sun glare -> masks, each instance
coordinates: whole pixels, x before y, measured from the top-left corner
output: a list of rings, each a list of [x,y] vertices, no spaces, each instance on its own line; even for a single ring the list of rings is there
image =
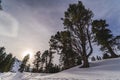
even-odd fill
[[[23,52],[23,57],[27,55],[28,53],[30,56],[30,60],[33,56],[33,51],[30,49],[28,49]]]

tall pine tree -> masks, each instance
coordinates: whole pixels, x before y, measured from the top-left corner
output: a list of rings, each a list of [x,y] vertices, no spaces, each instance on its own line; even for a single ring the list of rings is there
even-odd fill
[[[25,69],[27,63],[29,59],[29,55],[30,54],[26,55],[23,59],[19,69],[20,72],[23,72]]]
[[[36,52],[36,53],[34,57],[35,58],[33,63],[34,67],[34,72],[39,72],[40,69],[41,57],[40,58],[41,52],[40,51]]]
[[[83,61],[83,66],[81,67],[85,68],[89,67],[89,64],[88,59],[91,54],[92,54],[93,50],[91,43],[91,23],[93,15],[92,11],[88,9],[86,9],[84,5],[83,5],[81,1],[78,1],[78,4],[70,4],[68,9],[67,10],[64,14],[64,18],[62,18],[63,22],[64,25],[67,30],[70,31],[72,40],[72,45],[74,49],[76,52],[77,53],[79,54]]]

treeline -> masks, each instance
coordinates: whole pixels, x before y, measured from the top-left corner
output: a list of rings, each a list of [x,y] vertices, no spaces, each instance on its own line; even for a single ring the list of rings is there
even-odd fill
[[[50,40],[49,41],[49,50],[45,50],[42,54],[40,51],[36,52],[34,56],[33,65],[31,69],[30,68],[30,64],[28,67],[26,64],[29,59],[29,55],[26,55],[22,61],[22,65],[21,63],[19,71],[22,72],[24,71],[38,73],[54,73],[59,72],[63,70],[68,69],[75,66],[82,64],[81,60],[82,62],[82,60],[80,56],[72,49],[72,43],[70,35],[70,32],[68,31],[60,31],[62,32],[57,32],[55,35],[51,36]],[[54,62],[54,58],[55,58],[54,54],[56,54],[60,56],[58,64],[55,64]]]
[[[58,72],[62,70],[68,69],[74,66],[82,64],[81,63],[81,58],[72,48],[71,40],[69,31],[60,31],[62,32],[57,32],[55,35],[51,36],[51,38],[49,42],[50,47],[49,50],[44,51],[41,55],[40,51],[39,51],[36,53],[34,63],[33,61],[34,67],[33,72],[42,72],[51,73]],[[54,56],[55,58],[54,54],[60,55],[59,64],[59,65],[54,64],[53,62]]]
[[[34,63],[34,72],[53,72],[50,70],[55,69],[56,69],[53,63],[54,54],[56,54],[60,55],[59,64],[60,62],[60,64],[56,66],[59,70],[58,69],[54,72],[60,71],[71,68],[71,67],[82,64],[80,67],[83,68],[88,68],[89,66],[89,58],[93,52],[93,43],[94,43],[99,46],[100,46],[100,49],[103,53],[103,57],[97,56],[96,58],[94,57],[91,58],[92,61],[98,60],[111,58],[115,58],[119,57],[115,52],[115,50],[119,44],[119,43],[116,42],[116,40],[119,40],[118,36],[113,36],[112,32],[109,28],[109,26],[106,22],[106,20],[101,19],[97,20],[93,20],[93,16],[94,16],[93,12],[89,9],[85,8],[81,1],[77,1],[79,2],[76,4],[70,4],[68,9],[66,10],[64,14],[64,18],[61,18],[65,27],[64,31],[59,31],[54,35],[51,36],[49,43],[49,50],[47,50],[43,53],[41,55],[40,50],[37,54],[36,52]]]
[[[15,56],[14,58],[13,55],[11,53],[7,54],[6,55],[5,48],[4,47],[0,47],[0,72],[7,72],[11,70],[15,60]]]

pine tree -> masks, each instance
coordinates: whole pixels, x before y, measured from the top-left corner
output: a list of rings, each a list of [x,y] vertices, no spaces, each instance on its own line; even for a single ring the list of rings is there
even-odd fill
[[[35,58],[33,63],[34,65],[35,72],[39,72],[41,60],[40,54],[41,55],[40,51],[36,52],[36,53],[34,57]]]
[[[98,59],[96,60],[99,60],[99,56],[95,57]]]
[[[47,73],[51,73],[51,67],[52,69],[54,64],[53,63],[53,58],[54,50],[53,52],[50,48],[50,50],[45,50],[42,55],[41,58],[41,69],[42,73],[43,71]],[[44,71],[43,68],[43,64],[44,66]]]
[[[44,72],[48,72],[48,69],[47,71],[48,67],[47,64],[48,66],[48,60],[49,56],[48,58],[49,52],[48,50],[45,50],[42,55],[41,57],[42,65],[43,68],[43,64],[45,68]]]
[[[12,54],[11,53],[7,55],[10,56],[8,60],[8,64],[7,62],[4,72],[7,72],[11,70],[13,58],[12,59]]]
[[[1,65],[2,72],[6,72],[9,71],[10,67],[10,63],[12,58],[12,54],[8,54],[4,60],[3,60],[1,64],[2,66]]]
[[[98,43],[98,45],[101,45],[101,50],[105,52],[106,53],[110,53],[111,54],[111,58],[113,58],[118,57],[113,50],[112,46],[113,48],[113,40],[112,42],[113,38],[113,34],[112,34],[110,29],[108,29],[108,25],[105,20],[94,20],[92,23],[92,31],[94,34],[94,41]]]
[[[91,61],[96,61],[95,57],[93,56],[91,59]]]
[[[23,58],[22,63],[20,66],[19,71],[22,72],[24,71],[27,63],[29,59],[29,54],[27,55]]]
[[[88,57],[92,54],[93,50],[91,43],[91,25],[90,27],[93,15],[92,11],[89,11],[91,10],[85,8],[85,7],[80,0],[79,2],[78,0],[78,4],[70,4],[69,7],[65,13],[64,18],[62,18],[63,22],[64,25],[67,30],[70,31],[71,36],[72,40],[72,45],[74,49],[76,52],[77,53],[78,53],[83,61],[83,66],[81,67],[85,68],[89,67]]]
[[[7,54],[6,55],[5,48],[4,47],[0,47],[0,72],[6,72],[10,71],[14,61],[13,57],[12,59],[12,54],[11,53]]]
[[[103,55],[103,59],[107,59],[111,57],[106,53]]]

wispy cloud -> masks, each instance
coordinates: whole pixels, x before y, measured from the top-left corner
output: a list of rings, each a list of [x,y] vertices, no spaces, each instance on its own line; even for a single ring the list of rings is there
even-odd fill
[[[12,37],[16,37],[18,32],[18,22],[17,21],[14,17],[7,13],[3,11],[0,11],[0,35],[5,36]]]

